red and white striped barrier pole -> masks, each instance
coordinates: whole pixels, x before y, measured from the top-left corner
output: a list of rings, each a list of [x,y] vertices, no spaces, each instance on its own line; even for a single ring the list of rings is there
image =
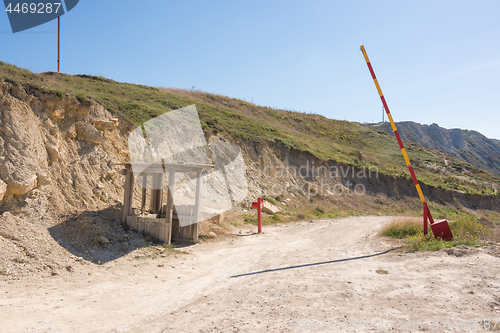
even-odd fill
[[[422,191],[413,169],[393,119],[374,72],[366,52],[363,45],[360,47],[370,72],[390,122],[396,138],[413,181],[423,205],[424,224],[423,227],[424,235],[427,235],[427,219],[430,219],[431,228],[439,228],[439,232],[433,232],[437,238],[439,233],[442,239],[453,239],[453,237],[446,220],[439,221],[439,224],[433,225],[435,224]]]

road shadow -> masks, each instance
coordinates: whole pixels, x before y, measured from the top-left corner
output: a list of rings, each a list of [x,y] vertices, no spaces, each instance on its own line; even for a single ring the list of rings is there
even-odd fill
[[[107,262],[112,261],[124,256],[137,249],[154,245],[161,245],[160,241],[131,229],[126,224],[121,222],[121,212],[122,206],[118,204],[99,211],[86,211],[74,216],[69,216],[61,223],[48,229],[50,236],[70,253],[87,261],[103,264]],[[193,244],[179,242],[171,245],[179,249]]]
[[[297,265],[279,268],[271,269],[247,273],[232,276],[229,278],[235,278],[254,275],[272,272],[282,271],[287,270],[315,266],[330,264],[355,260],[365,259],[382,255],[395,250],[402,248],[403,246],[398,247],[394,248],[381,252],[369,255],[355,257],[342,259],[312,263],[308,264]]]

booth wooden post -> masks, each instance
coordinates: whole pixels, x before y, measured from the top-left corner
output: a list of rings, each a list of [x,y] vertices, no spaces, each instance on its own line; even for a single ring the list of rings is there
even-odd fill
[[[195,200],[194,215],[195,223],[193,233],[193,241],[198,243],[199,225],[200,210],[201,202],[201,180],[202,170],[198,170],[197,172],[196,185],[196,195]]]
[[[166,214],[166,219],[167,223],[170,225],[169,242],[170,245],[172,230],[173,206],[173,197],[175,185],[175,171],[174,169],[170,169],[169,171],[168,169],[168,180],[167,201],[166,208],[164,213]]]
[[[150,210],[152,214],[157,214],[160,212],[162,205],[164,181],[163,173],[154,173],[152,179],[153,184],[153,188],[151,190],[150,206]]]
[[[147,192],[147,179],[148,175],[147,173],[143,173],[142,191],[141,210],[141,215],[144,215],[145,213],[146,198]]]
[[[124,192],[124,197],[122,215],[122,221],[126,223],[126,217],[132,214],[133,189],[134,185],[134,179],[133,172],[130,166],[127,166],[125,170],[126,170],[126,176]]]

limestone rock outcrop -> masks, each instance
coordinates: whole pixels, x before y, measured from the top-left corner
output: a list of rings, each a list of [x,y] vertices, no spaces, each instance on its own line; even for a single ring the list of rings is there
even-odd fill
[[[0,201],[3,200],[4,197],[7,191],[7,184],[3,181],[0,178]]]

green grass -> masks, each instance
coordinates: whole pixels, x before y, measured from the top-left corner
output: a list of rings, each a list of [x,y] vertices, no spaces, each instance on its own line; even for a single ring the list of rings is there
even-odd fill
[[[422,223],[412,219],[399,220],[392,223],[384,229],[381,234],[389,237],[403,239],[406,244],[406,249],[410,251],[435,251],[444,248],[450,248],[458,245],[477,246],[484,245],[483,239],[491,234],[492,229],[479,221],[478,217],[468,214],[459,214],[454,220],[449,222],[450,228],[454,237],[454,241],[444,241],[439,239],[435,239],[432,233],[432,229],[428,227],[428,235],[424,236]]]
[[[330,204],[326,201],[316,201],[314,204],[315,208],[309,208],[311,207],[304,208],[303,206],[299,209],[288,209],[273,215],[263,214],[262,219],[263,225],[269,225],[277,223],[284,223],[327,218],[337,218],[367,215],[371,212],[350,209],[340,210],[336,208],[332,208]],[[252,212],[243,214],[243,222],[255,225],[257,224],[257,215],[256,210],[252,210]]]
[[[43,98],[84,104],[99,103],[116,115],[128,120],[136,126],[163,113],[192,104],[196,105],[204,132],[224,135],[234,140],[247,140],[254,143],[266,143],[274,146],[276,158],[281,158],[282,154],[281,150],[290,148],[309,153],[321,159],[352,166],[378,169],[379,173],[397,177],[410,178],[405,163],[395,139],[386,133],[362,126],[356,123],[329,119],[317,114],[308,114],[286,110],[275,109],[220,95],[199,91],[190,91],[178,89],[169,89],[117,82],[100,76],[82,75],[68,75],[51,72],[36,74],[24,69],[0,62],[0,81],[22,86],[29,93]],[[491,195],[494,191],[482,181],[496,182],[500,184],[500,180],[458,159],[446,156],[454,167],[461,166],[470,170],[469,176],[465,177],[444,164],[444,154],[421,148],[413,144],[408,144],[407,150],[418,178],[421,182],[439,189],[457,189],[472,194]],[[445,168],[450,174],[446,177],[435,170]],[[477,180],[476,184],[470,180]],[[358,153],[363,152],[363,157]]]
[[[401,239],[417,235],[423,232],[422,227],[422,223],[412,219],[406,219],[404,220],[399,220],[393,223],[386,228],[382,231],[382,235],[387,236],[393,238],[397,238]]]
[[[268,196],[264,195],[263,198],[266,201],[272,204],[272,205],[276,205],[274,206],[278,205],[278,204],[275,198]]]
[[[199,238],[205,240],[215,238],[215,236],[208,235],[204,234],[199,235]]]
[[[491,220],[492,224],[496,225],[500,225],[500,212],[496,211],[488,210],[483,210],[482,213],[487,219]]]
[[[282,222],[289,222],[292,220],[284,218],[279,212],[278,214],[268,215],[266,214],[262,216],[262,225],[269,225]],[[243,219],[245,223],[254,224],[252,225],[257,225],[257,216],[255,215],[250,215],[244,214]]]

